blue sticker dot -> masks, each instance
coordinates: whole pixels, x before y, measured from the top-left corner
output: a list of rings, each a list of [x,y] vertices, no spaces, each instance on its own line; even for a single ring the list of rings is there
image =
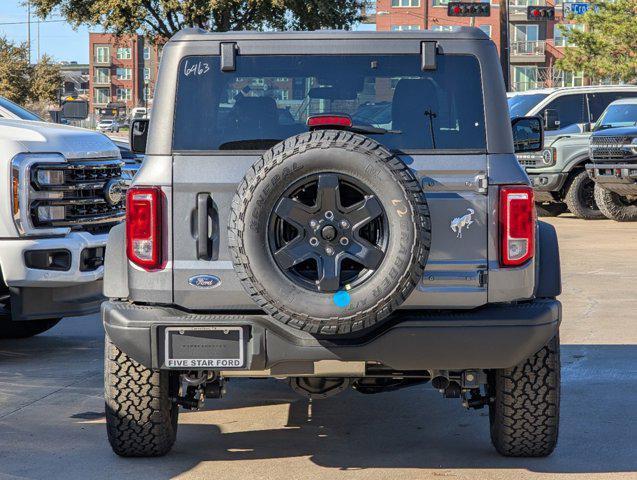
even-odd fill
[[[335,293],[333,297],[333,300],[336,306],[343,308],[348,306],[349,305],[351,300],[350,297],[349,293],[346,291],[340,290]]]

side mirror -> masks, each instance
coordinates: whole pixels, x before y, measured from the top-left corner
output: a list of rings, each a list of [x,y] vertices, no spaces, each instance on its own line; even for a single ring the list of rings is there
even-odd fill
[[[554,130],[559,129],[561,124],[558,111],[554,109],[545,109],[544,114],[544,126],[546,130]]]
[[[130,129],[130,147],[132,152],[142,154],[146,153],[146,148],[149,125],[149,119],[136,119],[131,122]]]
[[[543,150],[544,132],[542,121],[540,117],[517,117],[512,120],[512,128],[515,153],[532,152],[537,152]]]

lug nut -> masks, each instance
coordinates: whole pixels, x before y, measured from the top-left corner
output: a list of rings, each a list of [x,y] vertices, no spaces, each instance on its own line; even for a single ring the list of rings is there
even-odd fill
[[[316,228],[318,226],[318,222],[316,220],[312,220],[310,221],[310,225],[312,228]]]
[[[325,214],[325,218],[329,219],[327,220],[332,220],[334,216],[334,213],[331,211],[326,211]]]
[[[340,224],[341,228],[345,229],[349,228],[350,225],[349,224],[346,220],[341,220]]]
[[[319,243],[318,239],[316,237],[312,237],[309,242],[312,246],[316,247]]]
[[[344,246],[348,245],[349,243],[349,241],[347,237],[342,237],[340,240],[340,244]]]
[[[332,247],[328,246],[327,246],[325,250],[326,254],[330,256],[334,254],[334,249]]]

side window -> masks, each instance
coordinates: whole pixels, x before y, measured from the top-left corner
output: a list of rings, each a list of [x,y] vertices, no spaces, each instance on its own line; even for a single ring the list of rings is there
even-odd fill
[[[557,114],[559,120],[559,124],[549,124],[546,130],[558,131],[564,133],[578,131],[577,124],[586,123],[586,106],[584,93],[574,95],[564,95],[554,100],[542,111],[542,115],[546,118],[545,114],[546,110],[550,110]]]
[[[591,123],[595,123],[609,104],[616,100],[624,98],[633,98],[637,97],[637,92],[601,92],[597,93],[589,93],[588,98],[590,114],[590,119]]]

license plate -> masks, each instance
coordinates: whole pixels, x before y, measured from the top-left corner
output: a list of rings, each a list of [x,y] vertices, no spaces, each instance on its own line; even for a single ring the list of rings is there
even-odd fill
[[[165,329],[165,366],[171,368],[239,368],[244,367],[244,327],[169,327]]]

